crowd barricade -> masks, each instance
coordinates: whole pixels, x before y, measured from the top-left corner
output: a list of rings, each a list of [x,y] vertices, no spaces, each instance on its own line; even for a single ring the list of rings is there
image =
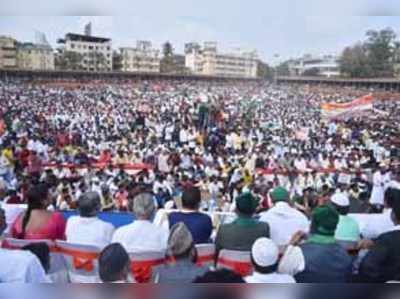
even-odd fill
[[[68,276],[66,264],[62,254],[59,249],[55,242],[50,240],[23,240],[11,238],[6,238],[2,243],[2,248],[13,250],[22,250],[26,246],[33,244],[44,243],[49,247],[50,253],[50,267],[48,275],[53,282],[60,283],[64,283],[68,282]]]
[[[140,171],[145,170],[152,170],[153,166],[149,164],[143,163],[130,163],[118,164],[105,162],[103,163],[96,163],[84,164],[62,163],[44,163],[44,168],[51,169],[61,168],[78,169],[78,170],[83,169],[104,169],[110,167],[114,169],[119,169],[123,168],[125,170],[136,170]]]
[[[281,169],[261,168],[259,168],[256,170],[258,174],[265,175],[280,175],[287,176],[291,174],[303,175],[307,173],[315,172],[319,174],[335,174],[333,173],[339,174],[356,175],[357,173],[368,174],[372,171],[368,168],[361,169],[347,170],[341,170],[334,168],[314,168],[316,169],[309,168],[308,171],[301,171],[297,170],[289,171]]]
[[[220,251],[217,261],[217,266],[216,264],[217,269],[227,269],[232,271],[244,277],[248,276],[253,272],[253,267],[251,261],[251,253],[246,251],[242,251],[226,250],[225,249]]]
[[[154,252],[148,251],[150,252],[133,252],[129,253],[131,265],[131,273],[135,281],[139,283],[149,283],[153,276],[153,271],[155,267],[162,265],[166,263],[166,253],[163,251],[152,251]]]
[[[66,266],[68,271],[69,277],[71,283],[96,283],[100,282],[99,274],[99,266],[98,259],[102,249],[98,247],[94,246],[87,245],[75,244],[63,241],[56,241],[56,245],[59,251],[63,256],[66,262]]]

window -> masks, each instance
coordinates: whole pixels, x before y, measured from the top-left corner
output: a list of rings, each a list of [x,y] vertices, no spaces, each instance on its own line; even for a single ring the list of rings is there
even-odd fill
[[[74,49],[75,48],[75,44],[73,43],[71,43],[71,49]]]
[[[88,48],[89,50],[93,50],[93,46],[89,46]]]

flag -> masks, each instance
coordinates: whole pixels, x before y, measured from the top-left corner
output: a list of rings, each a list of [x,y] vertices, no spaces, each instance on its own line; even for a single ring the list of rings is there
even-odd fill
[[[351,102],[345,103],[325,103],[321,105],[321,112],[323,117],[329,119],[341,119],[350,118],[361,114],[366,111],[373,111],[373,95],[366,95],[366,96],[356,99]]]

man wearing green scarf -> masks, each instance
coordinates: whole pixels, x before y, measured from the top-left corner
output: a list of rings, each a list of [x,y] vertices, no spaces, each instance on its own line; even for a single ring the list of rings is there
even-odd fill
[[[294,236],[281,261],[280,268],[280,272],[294,275],[297,283],[345,283],[350,280],[352,272],[352,259],[344,249],[335,241],[335,233],[339,220],[339,215],[333,207],[326,205],[315,209],[312,215],[311,234],[305,242],[299,245],[305,235],[300,232]]]

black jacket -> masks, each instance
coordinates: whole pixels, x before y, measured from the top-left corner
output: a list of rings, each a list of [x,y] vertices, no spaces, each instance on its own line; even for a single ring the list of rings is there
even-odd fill
[[[377,239],[375,245],[369,252],[362,262],[360,268],[360,277],[363,282],[376,283],[382,283],[395,280],[400,280],[400,230],[394,231],[383,234]]]

